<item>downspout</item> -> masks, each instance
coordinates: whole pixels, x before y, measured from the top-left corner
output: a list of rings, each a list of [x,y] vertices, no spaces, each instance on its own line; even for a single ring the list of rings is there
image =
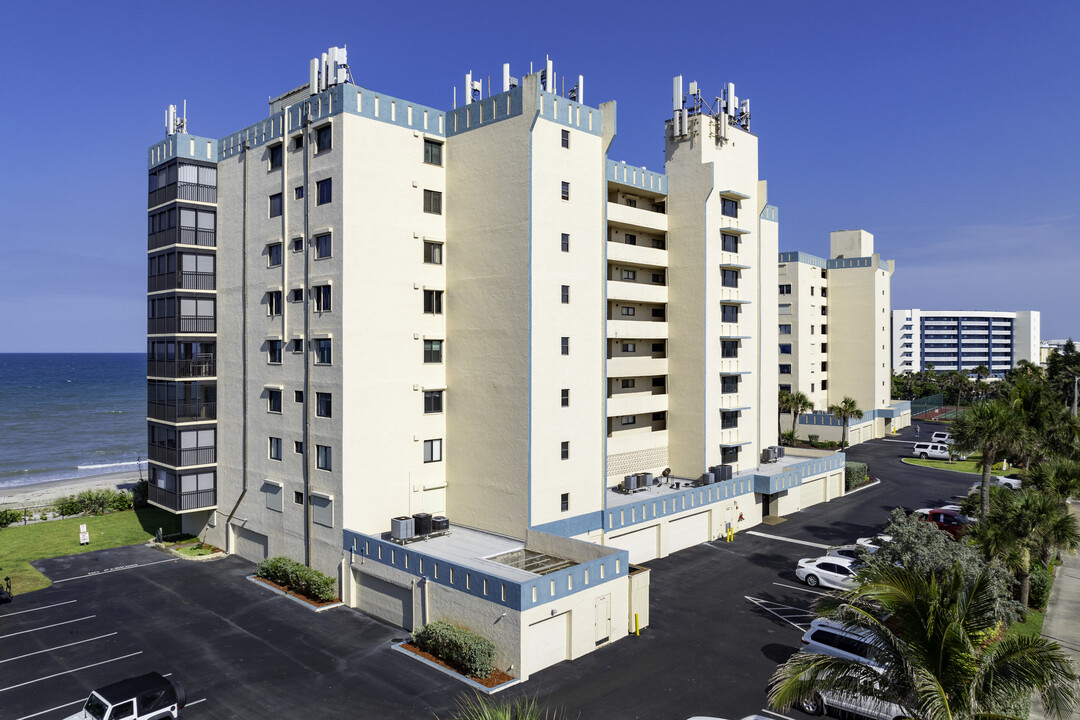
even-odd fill
[[[309,442],[309,398],[311,351],[309,345],[309,323],[308,302],[311,246],[310,223],[309,217],[310,195],[309,169],[312,150],[310,141],[311,107],[310,102],[304,104],[302,117],[304,150],[303,183],[304,191],[304,278],[303,293],[304,299],[302,308],[304,317],[303,326],[303,358],[304,366],[303,389],[304,395],[302,441],[303,445],[302,470],[304,493],[304,563],[309,567],[311,563],[311,515],[310,492],[310,466],[311,448]]]

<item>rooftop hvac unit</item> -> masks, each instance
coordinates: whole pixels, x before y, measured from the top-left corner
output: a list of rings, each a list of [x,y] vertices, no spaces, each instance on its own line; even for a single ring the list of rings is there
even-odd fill
[[[432,518],[432,533],[449,531],[450,523],[447,517],[441,516],[436,516]]]
[[[730,465],[722,465],[717,468],[720,472],[718,477],[718,481],[727,481],[732,479],[732,469]]]
[[[392,518],[391,523],[391,535],[392,539],[401,541],[413,538],[415,534],[414,518],[406,516]]]
[[[773,449],[778,459],[785,456],[785,448],[781,446],[774,446]]]
[[[654,475],[651,473],[641,473],[641,481],[644,486],[651,486],[654,482]]]
[[[766,463],[770,463],[775,462],[776,458],[774,448],[770,447],[766,448],[762,451],[762,461]]]
[[[623,487],[624,491],[628,492],[634,490],[638,487],[638,479],[636,475],[630,475],[624,476]]]
[[[707,472],[702,475],[702,484],[712,484],[716,482],[716,476],[711,472]]]
[[[411,517],[415,522],[415,532],[416,536],[422,536],[429,535],[432,531],[432,516],[428,513],[416,513]]]

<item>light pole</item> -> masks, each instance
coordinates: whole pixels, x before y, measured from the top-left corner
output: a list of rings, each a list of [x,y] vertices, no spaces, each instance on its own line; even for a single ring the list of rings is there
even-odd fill
[[[1077,417],[1077,401],[1078,383],[1080,383],[1080,376],[1074,376],[1074,396],[1072,406],[1072,415],[1074,418]]]

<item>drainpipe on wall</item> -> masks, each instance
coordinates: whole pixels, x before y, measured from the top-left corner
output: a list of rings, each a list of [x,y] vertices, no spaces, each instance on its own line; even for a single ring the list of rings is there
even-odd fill
[[[247,419],[248,387],[247,347],[246,340],[247,318],[247,284],[246,279],[247,257],[248,174],[248,152],[250,148],[250,141],[244,140],[243,147],[242,218],[241,241],[241,329],[240,358],[242,373],[241,402],[242,416],[241,491],[226,519],[226,552],[232,553],[232,520],[248,489],[247,474],[248,423]],[[221,347],[219,342],[215,347],[220,354]]]
[[[303,447],[302,469],[304,493],[304,564],[311,566],[311,533],[310,466],[311,448],[309,442],[309,395],[311,352],[309,345],[309,318],[308,305],[311,246],[309,214],[310,198],[310,184],[309,180],[310,160],[312,153],[310,132],[311,116],[311,106],[309,102],[304,104],[302,118],[304,145],[304,158],[303,175],[304,197],[304,291],[303,314],[304,371],[303,386],[304,390],[302,443]]]

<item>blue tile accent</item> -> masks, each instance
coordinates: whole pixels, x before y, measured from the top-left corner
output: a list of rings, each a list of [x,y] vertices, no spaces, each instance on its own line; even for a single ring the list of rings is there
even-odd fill
[[[762,220],[775,222],[779,222],[778,213],[779,215],[778,206],[766,205],[763,209],[759,217]]]
[[[667,178],[665,174],[648,170],[646,168],[606,159],[606,179],[608,182],[648,191],[667,195]]]
[[[151,146],[148,150],[148,169],[156,166],[175,158],[195,160],[205,162],[218,163],[218,141],[215,139],[191,135],[184,133],[177,133]]]
[[[807,264],[825,269],[827,261],[823,258],[806,253],[800,252],[781,252],[779,255],[779,262],[784,263],[795,262]]]
[[[533,527],[531,529],[562,537],[572,537],[602,528],[602,512],[596,511],[547,523]]]
[[[511,118],[521,116],[523,112],[523,89],[519,86],[509,90],[452,110],[446,113],[446,136],[450,137]],[[510,106],[507,110],[507,99],[509,99]]]

